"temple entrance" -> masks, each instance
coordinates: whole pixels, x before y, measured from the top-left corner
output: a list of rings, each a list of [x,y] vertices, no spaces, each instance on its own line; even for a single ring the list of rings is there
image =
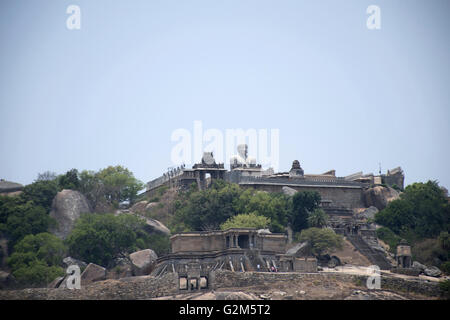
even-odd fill
[[[247,235],[239,235],[238,238],[238,246],[243,249],[245,249],[249,248],[249,236]]]

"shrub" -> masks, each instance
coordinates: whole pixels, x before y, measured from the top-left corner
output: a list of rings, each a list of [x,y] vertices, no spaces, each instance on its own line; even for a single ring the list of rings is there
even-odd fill
[[[231,228],[250,228],[263,229],[270,225],[270,219],[263,216],[257,215],[254,212],[249,214],[241,214],[234,216],[221,225],[220,228],[224,230]]]
[[[440,266],[441,272],[442,270],[445,274],[450,275],[450,261],[449,261],[442,263]]]
[[[396,248],[399,243],[402,239],[393,232],[393,231],[386,227],[382,227],[376,230],[377,237],[383,241],[387,244],[388,244],[391,252],[394,253],[396,252]]]
[[[450,280],[444,280],[446,281],[441,281],[439,284],[441,295],[442,296],[446,298],[446,299],[450,299]]]
[[[301,242],[308,242],[307,249],[311,255],[320,256],[335,249],[339,249],[342,248],[343,242],[343,237],[337,234],[331,229],[326,228],[326,229],[313,228],[309,228],[302,231],[298,239]]]
[[[130,253],[139,250],[148,248],[152,246],[152,240],[163,249],[162,240],[156,237],[151,237],[144,231],[145,221],[137,216],[127,214],[123,214],[116,216],[113,214],[87,214],[81,216],[66,241],[69,248],[69,254],[74,257],[87,262],[92,262],[106,267],[110,267],[114,266],[116,258],[125,257]]]
[[[64,270],[61,266],[66,249],[62,241],[54,235],[47,233],[42,233],[35,235],[29,235],[25,237],[14,246],[14,252],[8,259],[8,263],[12,270],[12,273],[20,284],[32,285],[36,286],[45,285],[54,280],[55,278],[64,274]]]

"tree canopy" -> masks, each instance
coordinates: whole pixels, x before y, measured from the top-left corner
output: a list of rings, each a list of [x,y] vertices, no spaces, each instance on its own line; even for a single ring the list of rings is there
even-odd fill
[[[66,240],[69,250],[69,254],[78,259],[95,263],[107,267],[114,266],[116,258],[126,258],[128,254],[141,249],[151,247],[150,239],[148,235],[144,230],[145,221],[137,216],[126,214],[120,214],[116,216],[113,214],[84,214],[77,221],[74,228]]]
[[[64,270],[61,266],[66,249],[62,241],[54,235],[47,233],[40,233],[36,235],[27,235],[14,246],[14,253],[8,258],[8,262],[16,279],[22,284],[33,285],[45,285],[54,280],[55,278],[64,274]]]
[[[414,183],[406,187],[404,192],[400,195],[400,199],[390,202],[386,208],[375,215],[375,222],[389,228],[395,233],[405,238],[418,239],[429,238],[438,236],[441,231],[448,231],[450,228],[450,206],[443,191],[435,181],[429,181],[426,183]]]
[[[325,254],[335,249],[341,248],[343,244],[343,237],[335,233],[332,229],[326,228],[309,228],[301,231],[300,235],[298,239],[301,242],[307,242],[307,249],[309,253],[315,256],[320,256]]]
[[[289,217],[289,221],[291,225],[294,232],[298,232],[309,227],[308,218],[311,212],[312,212],[319,207],[321,201],[321,197],[319,193],[314,191],[305,191],[303,192],[298,192],[293,196],[292,201],[292,209],[291,213]]]
[[[267,228],[270,224],[270,219],[260,215],[256,215],[254,212],[249,214],[239,214],[230,218],[224,223],[220,227],[223,231],[231,228],[250,228],[263,229]]]

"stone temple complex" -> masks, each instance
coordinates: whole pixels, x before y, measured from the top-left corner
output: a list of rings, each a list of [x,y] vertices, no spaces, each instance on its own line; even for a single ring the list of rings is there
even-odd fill
[[[181,190],[189,188],[194,183],[200,191],[206,188],[215,180],[220,179],[237,184],[243,188],[251,188],[267,192],[282,192],[291,196],[299,191],[317,191],[321,196],[321,207],[329,215],[329,226],[337,233],[345,235],[355,248],[368,258],[370,262],[384,270],[392,268],[383,249],[378,243],[374,226],[366,220],[387,205],[386,198],[399,196],[395,189],[403,190],[404,184],[404,173],[400,167],[390,170],[385,174],[376,175],[359,172],[345,177],[336,176],[335,170],[330,170],[322,174],[307,174],[298,160],[294,160],[289,171],[274,173],[272,169],[265,170],[252,158],[248,158],[248,145],[238,145],[238,154],[230,158],[230,170],[225,169],[224,164],[216,163],[212,152],[205,152],[200,163],[195,164],[190,170],[181,166],[154,180],[147,183],[147,195],[152,196],[160,187],[165,186]],[[154,272],[158,275],[168,271],[186,275],[186,283],[189,283],[189,272],[191,266],[200,286],[200,276],[218,268],[225,268],[229,270],[254,270],[258,267],[268,268],[275,266],[283,270],[313,270],[318,262],[305,256],[302,261],[297,255],[286,255],[285,245],[292,240],[282,234],[272,234],[250,229],[234,229],[225,231],[195,232],[175,235],[171,237],[172,249],[171,254],[162,258]],[[381,192],[390,193],[381,197],[384,202],[379,200]]]

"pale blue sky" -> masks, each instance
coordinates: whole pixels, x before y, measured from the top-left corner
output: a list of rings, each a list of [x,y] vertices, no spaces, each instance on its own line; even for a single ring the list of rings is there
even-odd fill
[[[321,173],[334,168],[340,177],[359,171],[377,173],[379,161],[383,171],[401,165],[405,172],[407,183],[435,179],[450,188],[449,152],[450,64],[449,57],[450,1],[402,0],[307,1],[293,0],[162,0],[158,1],[64,0],[40,1],[2,0],[0,4],[0,177],[25,184],[31,183],[39,173],[48,170],[62,173],[72,168],[97,170],[106,166],[121,164],[133,171],[136,177],[145,182],[157,177],[170,166],[171,134],[177,128],[193,129],[193,120],[201,120],[204,128],[280,129],[280,170],[288,171],[293,160],[298,159],[306,173]],[[81,7],[81,30],[70,31],[66,27],[66,8],[72,3]],[[366,9],[371,3],[381,7],[381,30],[368,30]]]

